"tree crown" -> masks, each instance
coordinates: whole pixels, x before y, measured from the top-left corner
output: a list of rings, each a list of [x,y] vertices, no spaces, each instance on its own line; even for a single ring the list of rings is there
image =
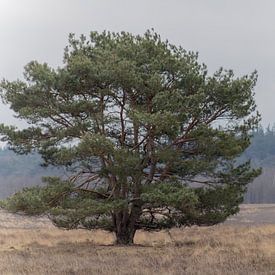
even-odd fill
[[[18,118],[26,120],[31,126],[22,130],[3,125],[0,129],[4,140],[9,142],[10,148],[19,153],[26,153],[35,150],[41,153],[46,165],[64,165],[71,169],[71,176],[65,180],[55,178],[49,179],[47,187],[24,190],[8,201],[11,208],[37,212],[50,211],[54,221],[61,226],[103,227],[118,232],[119,226],[152,229],[190,224],[212,224],[224,220],[227,216],[236,212],[247,183],[257,175],[258,171],[250,169],[249,162],[238,166],[235,160],[249,144],[250,130],[257,126],[259,118],[256,108],[253,89],[258,75],[254,72],[250,76],[235,77],[232,70],[220,69],[212,75],[208,74],[206,65],[199,64],[197,53],[189,52],[166,41],[153,31],[148,31],[142,36],[127,33],[91,32],[89,39],[83,36],[78,39],[71,35],[64,56],[64,66],[55,70],[44,64],[30,62],[25,68],[25,81],[1,81],[1,98],[14,110]],[[28,202],[33,198],[32,208]]]

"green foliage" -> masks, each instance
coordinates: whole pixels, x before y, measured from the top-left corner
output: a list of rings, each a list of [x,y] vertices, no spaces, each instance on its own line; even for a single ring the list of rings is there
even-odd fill
[[[48,183],[46,187],[41,187],[37,186],[33,187],[23,188],[23,190],[16,193],[1,203],[3,207],[13,212],[21,211],[31,215],[38,215],[44,213],[51,208],[64,199],[62,195],[68,193],[72,189],[72,185],[67,182],[61,182],[59,178],[55,177],[49,177],[42,179],[47,183]]]
[[[31,127],[21,130],[4,125],[0,125],[0,132],[13,150],[18,153],[39,152],[47,165],[66,166],[71,172],[69,179],[49,181],[47,187],[24,190],[7,201],[14,209],[32,213],[31,204],[40,204],[57,225],[70,228],[80,226],[91,228],[104,228],[116,232],[119,241],[128,243],[132,240],[136,229],[155,229],[192,224],[211,224],[219,222],[237,211],[246,186],[258,173],[250,168],[249,164],[238,166],[235,160],[249,144],[249,132],[256,127],[259,120],[255,105],[253,89],[256,83],[257,76],[255,72],[249,76],[235,77],[232,71],[220,69],[212,76],[208,75],[206,66],[198,63],[198,55],[170,44],[152,31],[147,31],[142,37],[127,33],[91,32],[89,39],[82,36],[78,39],[71,35],[64,56],[64,67],[53,70],[46,64],[31,62],[25,68],[25,81],[10,82],[4,79],[1,84],[1,93],[3,101],[10,105],[19,118],[26,120]]]
[[[31,188],[24,188],[22,191],[18,192],[4,201],[1,202],[1,207],[2,207],[12,212],[22,211],[31,215],[37,215],[42,213],[47,209],[44,204],[43,197],[40,187],[33,187]]]
[[[196,195],[193,190],[189,188],[178,183],[177,184],[171,183],[162,183],[160,184],[156,184],[144,187],[143,194],[142,192],[141,198],[143,202],[160,208],[165,207],[171,207],[175,209],[179,209],[184,210],[184,209],[193,208],[198,203],[198,199]]]

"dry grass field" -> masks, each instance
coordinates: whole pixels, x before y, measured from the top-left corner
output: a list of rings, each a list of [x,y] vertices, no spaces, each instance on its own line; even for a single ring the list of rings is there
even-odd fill
[[[126,274],[235,274],[275,274],[275,223],[266,223],[260,220],[255,224],[251,217],[264,217],[263,212],[270,211],[275,214],[275,206],[263,208],[256,206],[244,206],[240,215],[225,224],[212,227],[176,229],[171,230],[170,233],[163,231],[155,233],[138,232],[135,241],[137,245],[131,247],[113,246],[113,236],[103,231],[92,231],[76,230],[68,231],[56,229],[46,218],[33,219],[0,211],[0,274]]]

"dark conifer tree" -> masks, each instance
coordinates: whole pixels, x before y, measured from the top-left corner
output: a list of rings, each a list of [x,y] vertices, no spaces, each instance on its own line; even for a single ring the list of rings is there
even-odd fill
[[[25,81],[1,81],[1,93],[3,101],[9,105],[19,119],[25,120],[31,126],[22,130],[3,124],[0,129],[4,141],[8,141],[10,148],[21,154],[38,151],[42,156],[46,165],[65,166],[72,172],[68,178],[46,178],[46,186],[25,189],[7,200],[4,204],[8,209],[33,214],[48,213],[55,224],[62,227],[71,228],[81,227],[106,229],[115,232],[118,244],[131,244],[137,229],[154,230],[195,224],[210,225],[224,221],[228,216],[237,212],[247,185],[258,173],[247,163],[236,165],[235,160],[249,144],[249,131],[258,124],[259,117],[255,110],[254,90],[257,74],[235,78],[232,71],[218,70],[213,76],[209,76],[205,65],[199,65],[197,54],[172,45],[152,31],[147,31],[142,37],[126,33],[92,32],[88,40],[83,36],[78,40],[71,34],[64,56],[64,66],[55,70],[44,64],[32,62],[25,67]]]

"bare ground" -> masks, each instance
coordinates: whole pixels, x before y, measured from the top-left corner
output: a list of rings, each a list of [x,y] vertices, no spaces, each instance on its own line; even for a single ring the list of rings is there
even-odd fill
[[[69,231],[56,229],[46,218],[29,218],[0,211],[0,274],[128,274],[237,274],[275,274],[275,205],[244,205],[240,214],[231,219],[224,224],[212,227],[174,229],[169,232],[163,231],[155,233],[138,232],[134,242],[138,245],[129,247],[113,246],[113,235],[102,231],[73,230]]]

